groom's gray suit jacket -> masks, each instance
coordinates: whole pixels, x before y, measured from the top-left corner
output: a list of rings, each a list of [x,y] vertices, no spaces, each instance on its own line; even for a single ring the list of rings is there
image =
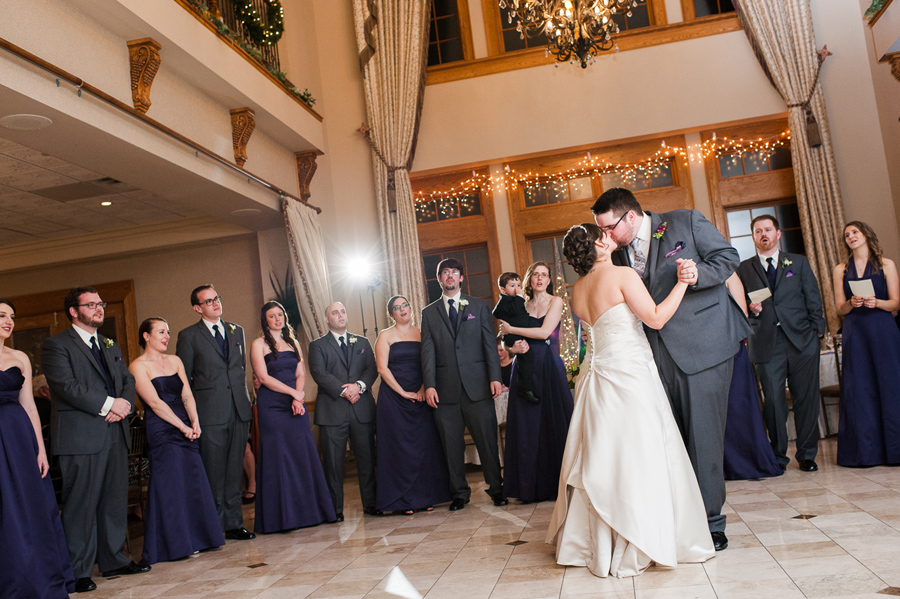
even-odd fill
[[[652,346],[656,335],[661,338],[679,369],[688,374],[694,374],[732,358],[737,350],[739,342],[750,335],[750,325],[723,283],[737,268],[740,262],[739,254],[724,238],[716,228],[696,210],[676,210],[665,213],[649,213],[651,220],[651,240],[643,281],[654,301],[658,304],[666,298],[677,282],[677,259],[692,259],[697,263],[698,281],[696,285],[689,287],[677,311],[660,331],[644,327]],[[623,249],[614,254],[613,260],[616,264],[629,266],[629,259]]]

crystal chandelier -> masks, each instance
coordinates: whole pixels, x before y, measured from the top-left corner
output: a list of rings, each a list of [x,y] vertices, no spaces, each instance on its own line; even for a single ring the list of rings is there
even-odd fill
[[[553,54],[558,62],[579,61],[583,69],[601,52],[618,48],[611,38],[612,34],[619,32],[619,27],[612,18],[613,13],[624,12],[630,17],[632,8],[638,6],[639,0],[499,0],[500,8],[508,9],[509,23],[515,17],[518,23],[516,28],[522,39],[526,37],[533,38],[545,33],[549,41],[548,52]]]

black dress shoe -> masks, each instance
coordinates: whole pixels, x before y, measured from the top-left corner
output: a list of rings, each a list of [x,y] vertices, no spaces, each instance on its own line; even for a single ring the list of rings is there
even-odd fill
[[[74,589],[76,593],[89,592],[95,590],[97,587],[91,578],[80,578],[76,579],[75,584],[75,589]]]
[[[242,496],[241,501],[242,505],[247,505],[255,503],[255,492],[247,492],[247,494]]]
[[[499,507],[508,505],[508,499],[503,496],[502,493],[488,493],[492,500],[494,505]]]
[[[539,403],[540,399],[531,391],[519,391],[519,395],[528,401],[532,403]]]
[[[383,516],[384,512],[375,508],[374,506],[372,506],[364,508],[363,512],[368,515],[375,516]]]
[[[241,528],[233,529],[225,531],[225,538],[235,540],[251,540],[256,538],[256,535],[242,527]]]
[[[148,564],[137,564],[131,560],[127,565],[113,570],[101,573],[103,577],[110,577],[115,576],[130,575],[149,572],[151,568]]]
[[[459,497],[453,499],[449,507],[449,511],[457,511],[463,509],[468,501],[463,498]]]
[[[335,516],[335,520],[332,522],[341,523],[339,522],[344,522],[344,516],[343,512],[337,512]]]
[[[818,471],[818,467],[815,461],[810,459],[805,460],[799,460],[799,466],[800,470],[808,472]]]
[[[715,551],[722,551],[728,547],[728,540],[724,532],[717,531],[711,533],[712,540],[714,544]]]

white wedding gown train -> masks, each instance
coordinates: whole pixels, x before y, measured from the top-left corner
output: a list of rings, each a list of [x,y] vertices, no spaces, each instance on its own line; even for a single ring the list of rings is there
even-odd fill
[[[571,420],[562,467],[558,497],[546,541],[557,546],[556,556],[558,564],[588,567],[595,576],[636,576],[653,563],[666,567],[706,561],[715,555],[700,491],[640,321],[623,302],[600,316],[591,328],[591,343],[576,383],[574,412]]]

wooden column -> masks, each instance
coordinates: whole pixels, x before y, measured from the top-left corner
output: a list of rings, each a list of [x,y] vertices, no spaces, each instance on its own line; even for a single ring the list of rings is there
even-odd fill
[[[297,169],[299,194],[303,201],[307,201],[311,194],[309,186],[317,168],[316,158],[318,153],[313,151],[295,153]]]
[[[129,50],[132,97],[135,109],[143,113],[147,112],[151,105],[150,92],[152,84],[161,64],[161,58],[159,52],[161,45],[149,37],[127,42]]]
[[[230,110],[232,126],[233,146],[235,161],[238,166],[243,167],[248,158],[246,151],[246,147],[249,140],[255,127],[255,114],[249,107]]]

